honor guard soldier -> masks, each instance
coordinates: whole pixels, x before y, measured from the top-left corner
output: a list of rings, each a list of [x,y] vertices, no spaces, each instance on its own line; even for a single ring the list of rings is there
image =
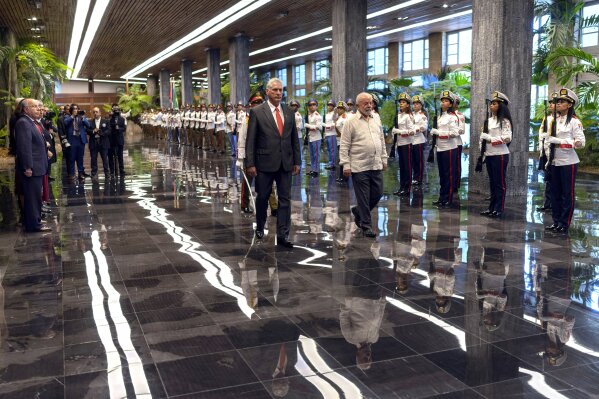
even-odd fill
[[[412,177],[411,152],[411,146],[413,138],[415,134],[415,129],[413,116],[411,110],[411,99],[409,95],[405,93],[401,93],[398,98],[400,110],[397,116],[396,126],[392,130],[393,134],[397,135],[397,149],[396,153],[399,161],[400,181],[400,188],[393,194],[403,197],[409,196],[411,188]]]
[[[487,148],[485,153],[486,159],[486,164],[489,180],[491,197],[489,208],[481,213],[481,215],[498,218],[502,216],[504,211],[506,190],[506,177],[507,167],[509,160],[509,150],[507,144],[511,142],[512,138],[512,121],[508,106],[509,100],[507,96],[501,92],[495,91],[491,100],[490,108],[491,116],[488,121],[488,127],[489,133],[481,133],[480,141],[487,140]]]
[[[321,131],[323,123],[321,115],[317,112],[318,102],[314,99],[310,99],[308,103],[308,121],[305,126],[309,139],[310,161],[311,168],[309,173],[311,177],[315,177],[319,175],[319,161],[322,137],[321,135]]]
[[[550,171],[552,193],[551,194],[553,224],[545,228],[548,230],[563,233],[567,233],[572,219],[575,202],[575,183],[579,159],[575,150],[585,147],[585,137],[582,124],[575,114],[574,109],[578,102],[578,97],[571,89],[563,88],[558,91],[555,107],[557,116],[552,134],[546,139],[546,143],[550,146],[549,151],[548,167]]]
[[[356,114],[355,104],[353,99],[352,98],[348,98],[346,101],[347,108],[347,112],[349,115],[353,115]]]
[[[298,134],[298,140],[300,151],[300,156],[302,155],[303,149],[302,131],[303,127],[303,118],[299,110],[300,105],[298,101],[296,100],[292,100],[289,104],[291,109],[294,111],[296,127]]]
[[[337,156],[337,136],[335,128],[335,104],[331,99],[327,103],[327,111],[325,115],[324,127],[325,133],[325,139],[327,147],[328,163],[325,169],[330,170],[334,170]]]
[[[412,165],[412,187],[418,187],[422,185],[424,172],[424,155],[423,157],[424,146],[426,142],[426,133],[428,129],[428,118],[423,108],[424,106],[422,99],[418,94],[412,97],[414,124],[415,134],[412,140],[412,155],[411,159]]]
[[[215,119],[215,131],[216,137],[217,149],[220,154],[224,154],[226,149],[225,142],[225,132],[226,116],[222,108],[222,104],[218,104],[217,107]]]
[[[454,105],[453,110],[458,119],[458,129],[459,135],[455,139],[457,147],[456,156],[455,174],[454,185],[454,192],[457,192],[460,187],[461,181],[461,161],[463,146],[463,141],[461,137],[465,132],[465,118],[463,114],[459,111],[460,97],[456,94],[454,94]]]
[[[208,120],[208,111],[205,104],[203,102],[200,106],[200,111],[198,119],[197,117],[199,136],[199,148],[209,150],[209,139],[206,132],[206,127]]]
[[[189,116],[190,120],[190,134],[191,146],[198,149],[199,143],[199,133],[198,129],[199,125],[198,118],[199,120],[199,108],[196,104]]]
[[[231,152],[231,157],[237,157],[237,137],[235,129],[236,114],[232,104],[229,101],[226,106],[226,132],[229,140]]]
[[[182,127],[181,144],[184,145],[189,145],[190,127],[190,117],[192,112],[191,108],[189,104],[186,104],[184,111],[182,113]]]
[[[437,136],[436,146],[440,185],[440,191],[438,200],[433,202],[433,205],[443,208],[451,205],[453,201],[454,190],[453,179],[455,175],[454,170],[457,143],[452,139],[459,136],[458,118],[452,111],[454,96],[450,91],[444,90],[441,96],[441,115],[438,116],[437,123],[437,128],[431,130],[431,134]]]
[[[238,147],[237,154],[238,152],[237,166],[240,168],[245,168],[247,129],[249,116],[243,109],[243,102],[238,102],[238,109],[236,127],[238,134]],[[241,212],[248,214],[252,213],[250,206],[250,201],[251,185],[253,182],[253,177],[247,175],[243,172],[241,195]],[[263,103],[263,97],[259,94],[255,94],[250,100],[250,105],[259,105]],[[242,120],[239,119],[241,116]]]
[[[212,104],[208,104],[208,111],[206,121],[207,119],[206,128],[206,136],[209,142],[209,152],[217,152],[216,137],[215,124],[216,126],[216,117],[215,106]]]
[[[537,211],[547,212],[551,210],[551,188],[550,173],[547,172],[546,165],[549,155],[549,145],[546,145],[547,140],[551,134],[551,128],[553,121],[553,115],[555,107],[555,103],[554,99],[558,97],[558,92],[551,93],[551,100],[549,103],[549,114],[546,114],[539,129],[539,170],[544,170],[544,181],[545,185],[544,194],[544,201],[543,206],[537,207]]]
[[[348,118],[347,111],[348,107],[346,103],[342,101],[339,101],[336,108],[337,114],[337,119],[335,124],[335,128],[337,136],[337,142],[338,144],[337,153],[339,153],[339,146],[340,142],[341,134],[343,130],[343,127]],[[338,175],[336,181],[338,182],[342,182],[346,180],[343,174],[343,166],[339,165]]]

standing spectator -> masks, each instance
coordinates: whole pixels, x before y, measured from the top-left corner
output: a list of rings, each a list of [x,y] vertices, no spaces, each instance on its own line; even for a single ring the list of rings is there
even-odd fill
[[[47,171],[48,154],[43,134],[43,129],[40,124],[36,122],[40,115],[40,109],[36,100],[25,99],[23,110],[24,116],[18,119],[15,125],[15,136],[19,138],[16,143],[17,165],[17,172],[22,174],[21,187],[24,199],[23,214],[23,224],[26,232],[40,232],[51,231],[48,227],[42,225],[41,221],[42,195],[42,179]]]
[[[75,162],[77,165],[79,181],[83,181],[89,175],[85,173],[84,168],[83,161],[85,146],[87,143],[87,136],[86,132],[89,127],[89,123],[86,118],[84,110],[80,110],[77,104],[71,104],[69,112],[71,113],[64,116],[64,126],[66,133],[66,137],[67,141],[70,145],[70,156],[67,163],[67,170],[69,177],[69,181],[74,182],[75,180]]]
[[[125,119],[120,114],[120,110],[117,104],[112,104],[112,115],[110,119],[110,128],[111,132],[110,137],[109,164],[111,176],[115,178],[117,167],[121,178],[125,175],[123,154],[125,125]]]
[[[90,128],[88,129],[90,158],[92,179],[97,179],[98,169],[97,160],[99,154],[101,156],[105,179],[110,177],[109,167],[108,152],[110,148],[110,125],[108,120],[102,118],[100,109],[98,107],[94,107],[92,112],[93,114],[93,119]]]
[[[383,193],[383,181],[382,170],[387,170],[387,157],[384,136],[376,118],[372,116],[373,100],[370,94],[363,92],[358,95],[356,99],[358,112],[355,117],[348,119],[344,125],[341,138],[340,151],[340,164],[342,164],[345,177],[352,176],[357,205],[351,209],[356,225],[362,229],[364,236],[372,238],[376,236],[371,227],[371,211],[378,203]]]

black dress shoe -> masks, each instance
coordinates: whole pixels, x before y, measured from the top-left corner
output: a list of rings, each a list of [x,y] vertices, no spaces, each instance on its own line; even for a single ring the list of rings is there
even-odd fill
[[[503,212],[497,211],[493,211],[495,212],[492,212],[489,216],[493,218],[501,218],[503,216]]]
[[[548,226],[545,227],[545,230],[552,231],[554,231],[560,227],[557,223],[553,223],[552,225]]]
[[[489,197],[484,198],[484,201],[489,201],[493,198],[491,196],[487,196]]]
[[[52,229],[46,226],[43,226],[38,229],[27,231],[28,232],[32,233],[47,232],[51,232],[52,230]]]
[[[401,192],[401,190],[397,189],[399,190],[394,191],[393,194],[399,196]]]
[[[408,190],[401,190],[403,191],[399,192],[399,196],[402,197],[409,197],[410,193]]]
[[[261,239],[263,239],[264,235],[264,231],[262,230],[256,230],[255,233],[256,238]]]
[[[245,207],[241,209],[243,213],[248,214],[252,213],[252,211],[249,207]]]
[[[542,207],[537,207],[536,210],[540,212],[542,212],[551,211],[551,207],[541,206]]]
[[[86,178],[92,177],[90,175],[84,172],[79,175],[81,175]]]
[[[567,234],[568,232],[568,227],[562,225],[555,229],[555,233],[556,232],[564,234]]]
[[[364,228],[363,230],[363,234],[365,237],[372,238],[376,237],[376,233],[370,228]]]
[[[443,201],[439,200],[435,201],[433,201],[432,204],[433,206],[437,206],[441,204]]]
[[[277,246],[283,247],[291,249],[294,246],[292,242],[289,241],[285,238],[277,238]]]
[[[486,210],[481,212],[480,211],[480,215],[484,216],[488,216],[493,212],[490,210]]]
[[[354,222],[358,228],[361,228],[361,219],[357,211],[357,207],[355,206],[351,208],[351,211],[354,217]]]
[[[446,208],[450,206],[451,204],[449,202],[445,201],[440,201],[436,204],[437,208]]]

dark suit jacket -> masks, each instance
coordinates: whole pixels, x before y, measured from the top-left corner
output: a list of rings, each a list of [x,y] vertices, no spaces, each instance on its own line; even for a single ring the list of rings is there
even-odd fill
[[[124,146],[124,135],[126,128],[125,123],[125,119],[121,116],[116,117],[114,115],[110,117],[111,138],[110,141],[112,146]],[[116,129],[118,125],[119,129]]]
[[[66,132],[67,139],[72,146],[76,141],[77,137],[74,136],[74,125],[76,118],[70,115],[65,115],[63,119]],[[87,144],[87,136],[86,132],[90,125],[86,117],[80,115],[79,120],[79,127],[80,139],[82,144]]]
[[[100,118],[100,125],[96,127],[96,120],[94,119],[90,120],[90,128],[88,129],[89,139],[88,138],[90,150],[96,149],[96,145],[100,144],[100,148],[105,149],[110,149],[110,136],[111,132],[110,123],[108,119]],[[97,128],[99,130],[97,138],[93,131]]]
[[[294,165],[300,165],[300,153],[294,113],[286,105],[281,104],[284,121],[283,132],[282,137],[279,133],[276,122],[267,101],[261,105],[251,109],[250,110],[247,134],[246,150],[247,166],[250,167],[255,166],[258,171],[267,172],[277,172],[281,167],[285,171],[291,171]]]
[[[17,171],[21,173],[28,169],[32,170],[34,176],[41,176],[45,175],[47,171],[48,161],[46,146],[46,142],[43,136],[39,131],[34,122],[28,116],[23,116],[15,123],[15,134],[18,138],[16,142]]]

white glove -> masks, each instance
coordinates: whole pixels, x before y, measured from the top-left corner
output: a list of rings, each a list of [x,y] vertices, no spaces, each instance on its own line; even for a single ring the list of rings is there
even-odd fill
[[[236,165],[238,168],[242,168],[244,163],[243,160],[244,159],[237,159],[236,164]]]
[[[438,129],[433,128],[430,133],[433,135],[439,135],[439,133],[440,133]]]
[[[540,133],[539,136],[539,140],[548,139],[546,138],[550,137],[550,134],[549,133]]]
[[[547,141],[548,143],[553,144],[559,145],[563,143],[565,141],[559,138],[550,136]]]
[[[414,136],[416,133],[416,131],[410,131],[409,134],[410,136]]]
[[[481,133],[480,137],[481,139],[489,142],[492,141],[492,136],[487,133]]]
[[[392,131],[393,134],[400,134],[401,131],[399,129],[395,128],[393,128]]]

